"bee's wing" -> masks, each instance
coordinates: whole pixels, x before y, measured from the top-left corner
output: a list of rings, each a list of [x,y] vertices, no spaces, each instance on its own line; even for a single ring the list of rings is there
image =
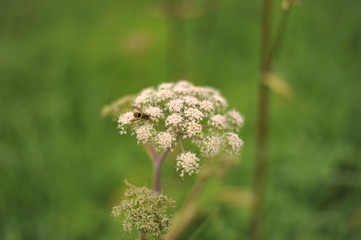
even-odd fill
[[[141,120],[141,118],[135,118],[130,121],[131,122],[133,122]]]
[[[136,96],[137,95],[126,95],[107,105],[102,108],[101,115],[104,117],[111,117],[115,119],[116,118],[121,114],[128,112],[132,105]]]
[[[132,104],[132,108],[133,108],[140,112],[141,113],[143,113],[143,111],[139,108],[133,105]]]

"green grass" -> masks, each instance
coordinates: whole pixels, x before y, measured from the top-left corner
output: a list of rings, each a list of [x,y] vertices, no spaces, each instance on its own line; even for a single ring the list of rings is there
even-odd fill
[[[151,184],[150,163],[142,149],[131,136],[118,136],[115,124],[100,118],[101,107],[119,97],[165,81],[176,81],[180,77],[188,79],[196,84],[217,87],[234,107],[245,115],[246,123],[241,133],[245,142],[241,164],[229,172],[223,184],[250,189],[252,181],[255,136],[259,58],[259,32],[261,1],[222,1],[217,10],[171,25],[168,19],[157,14],[152,3],[145,1],[86,1],[4,0],[0,12],[0,239],[8,240],[27,239],[132,239],[121,232],[120,225],[110,217],[110,209],[119,199],[124,188],[123,178],[137,185]],[[269,142],[270,167],[268,176],[265,236],[269,239],[361,239],[361,219],[360,132],[361,112],[360,77],[361,47],[361,3],[357,1],[305,1],[302,6],[296,6],[292,11],[281,51],[276,60],[275,71],[285,79],[295,92],[295,97],[287,101],[276,94],[271,95],[270,135]],[[221,183],[211,181],[203,194],[205,221],[184,239],[246,239],[250,210],[231,205],[218,205],[212,202],[212,194]],[[171,161],[165,165],[164,191],[179,201],[184,198],[194,179],[179,180]],[[139,32],[145,36],[150,46],[139,52],[124,52],[121,46],[127,36]],[[184,74],[176,75],[173,67],[181,61]],[[179,49],[169,50],[170,41],[179,45]],[[197,0],[195,6],[202,9],[206,1]],[[170,37],[169,26],[178,28]]]

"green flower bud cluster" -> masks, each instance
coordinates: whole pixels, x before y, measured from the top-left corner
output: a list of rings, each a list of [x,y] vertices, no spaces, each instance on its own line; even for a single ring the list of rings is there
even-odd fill
[[[162,194],[158,195],[155,195],[152,190],[145,187],[135,187],[126,190],[125,195],[125,199],[121,201],[119,205],[113,207],[112,214],[115,217],[123,217],[122,223],[124,231],[130,233],[134,229],[136,229],[142,233],[147,233],[151,234],[155,237],[158,237],[167,230],[171,223],[169,214],[167,212],[167,208],[175,208],[175,201]]]

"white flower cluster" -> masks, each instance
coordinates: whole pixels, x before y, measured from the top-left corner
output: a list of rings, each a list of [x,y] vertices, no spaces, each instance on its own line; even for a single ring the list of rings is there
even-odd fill
[[[185,173],[189,173],[187,174],[190,175],[194,173],[198,173],[199,169],[199,159],[196,155],[195,153],[187,152],[186,152],[178,155],[176,159],[177,161],[176,167],[177,171],[180,171],[180,175],[183,179]]]
[[[118,121],[118,126],[120,130],[120,134],[125,134],[129,132],[136,135],[138,143],[148,143],[154,145],[158,151],[163,151],[167,149],[171,149],[177,144],[177,140],[182,141],[185,139],[189,139],[191,143],[198,147],[201,155],[205,157],[213,157],[219,154],[223,151],[233,154],[238,154],[244,142],[236,134],[242,126],[244,121],[242,116],[237,111],[233,110],[227,111],[228,103],[217,90],[209,87],[201,87],[195,86],[186,81],[180,81],[176,83],[164,83],[155,88],[149,88],[144,90],[135,97],[133,104],[134,109],[119,116]],[[190,175],[198,172],[199,167],[198,163],[199,159],[195,153],[188,152],[184,152],[177,156],[177,169],[183,177],[185,173]],[[138,112],[141,113],[140,117],[133,114]]]

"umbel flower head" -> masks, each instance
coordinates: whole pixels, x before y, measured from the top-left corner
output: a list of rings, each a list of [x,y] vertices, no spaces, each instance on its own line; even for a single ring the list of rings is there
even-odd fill
[[[228,110],[228,104],[219,91],[209,87],[203,87],[195,86],[186,81],[180,81],[176,83],[164,83],[155,88],[149,88],[145,89],[136,95],[132,103],[133,110],[120,115],[118,119],[118,126],[120,134],[125,134],[129,133],[135,135],[139,143],[153,145],[159,151],[164,151],[167,149],[173,149],[177,143],[182,144],[182,141],[188,139],[196,148],[200,156],[193,152],[186,152],[184,151],[177,156],[177,163],[176,167],[182,177],[186,173],[190,175],[198,172],[199,166],[198,162],[200,157],[214,157],[224,151],[228,154],[238,154],[243,144],[237,133],[243,125],[244,120],[240,113],[233,109]]]
[[[167,208],[175,208],[175,201],[162,194],[158,195],[155,195],[152,190],[145,187],[132,187],[134,188],[127,189],[125,193],[125,199],[120,202],[117,206],[113,207],[112,214],[115,217],[124,216],[122,223],[125,232],[131,233],[134,228],[143,233],[147,233],[151,234],[155,237],[159,237],[161,233],[165,232],[171,224],[170,218],[167,213]]]

